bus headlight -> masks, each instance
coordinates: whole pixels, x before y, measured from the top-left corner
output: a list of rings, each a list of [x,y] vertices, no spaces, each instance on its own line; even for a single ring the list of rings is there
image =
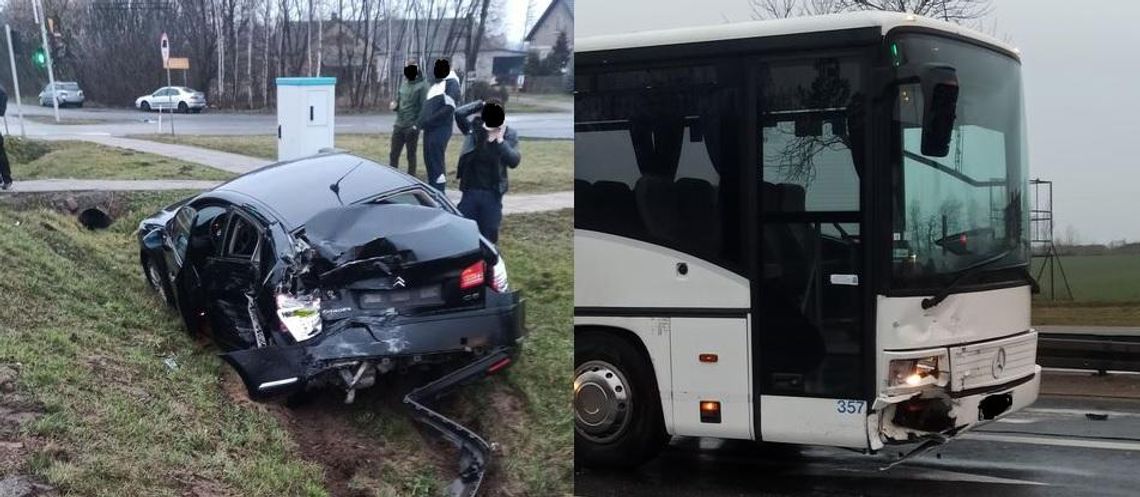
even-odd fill
[[[916,389],[928,386],[945,386],[949,383],[948,356],[944,353],[924,357],[890,360],[888,371],[888,391],[902,391]]]

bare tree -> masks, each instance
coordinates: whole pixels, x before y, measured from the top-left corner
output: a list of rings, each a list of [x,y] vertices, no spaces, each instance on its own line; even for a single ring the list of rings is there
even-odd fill
[[[771,19],[864,10],[907,12],[961,24],[977,22],[989,15],[992,11],[992,0],[748,0],[754,18],[763,19]]]

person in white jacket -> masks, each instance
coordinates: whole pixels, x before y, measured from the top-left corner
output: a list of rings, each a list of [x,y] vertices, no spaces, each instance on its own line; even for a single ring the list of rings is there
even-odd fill
[[[454,114],[460,98],[460,90],[459,79],[446,59],[439,59],[435,62],[433,73],[436,82],[428,89],[419,118],[419,126],[423,131],[423,154],[429,184],[441,191],[445,190],[446,181],[445,160],[445,150],[452,134]]]

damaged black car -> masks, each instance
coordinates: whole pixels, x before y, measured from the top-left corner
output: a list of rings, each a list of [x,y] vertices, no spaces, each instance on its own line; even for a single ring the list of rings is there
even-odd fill
[[[447,198],[420,181],[397,170],[349,154],[333,153],[267,166],[168,207],[139,223],[140,262],[147,280],[167,303],[176,308],[189,331],[210,337],[224,350],[223,358],[237,370],[252,397],[258,398],[329,386],[343,388],[350,403],[356,391],[373,385],[378,375],[430,363],[485,363],[484,375],[506,367],[524,333],[524,306],[519,294],[509,289],[505,262],[493,245],[480,236],[475,223],[462,217]]]

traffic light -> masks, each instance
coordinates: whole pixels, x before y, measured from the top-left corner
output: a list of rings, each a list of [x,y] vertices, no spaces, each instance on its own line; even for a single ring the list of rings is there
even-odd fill
[[[42,47],[37,47],[32,54],[32,61],[34,65],[38,68],[42,69],[46,67],[47,58],[46,53]]]

